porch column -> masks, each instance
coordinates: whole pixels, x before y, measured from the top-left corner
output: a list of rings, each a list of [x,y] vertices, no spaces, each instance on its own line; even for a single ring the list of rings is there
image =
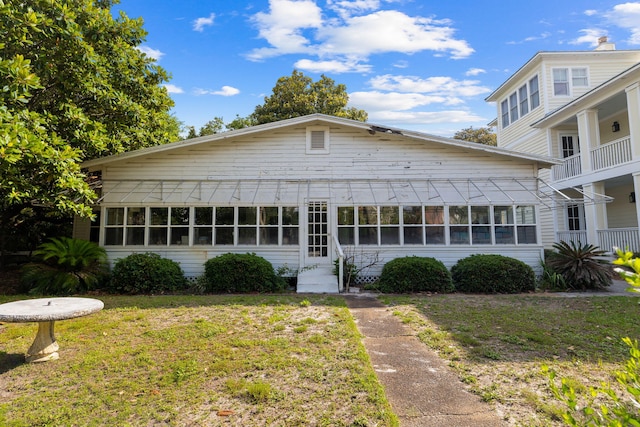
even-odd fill
[[[599,132],[598,113],[597,109],[588,109],[578,112],[577,117],[579,143],[581,155],[581,166],[583,175],[592,171],[591,150],[595,148],[599,145]]]
[[[585,219],[588,243],[596,246],[600,246],[597,231],[607,228],[607,217],[606,204],[602,202],[600,203],[595,203],[591,200],[587,199],[585,195]],[[583,190],[585,194],[594,198],[596,194],[605,194],[604,182],[596,182],[583,185]],[[612,248],[600,248],[609,252]]]
[[[632,158],[636,159],[640,157],[640,82],[636,82],[625,89],[627,101],[627,111],[629,124],[630,138],[631,142]]]

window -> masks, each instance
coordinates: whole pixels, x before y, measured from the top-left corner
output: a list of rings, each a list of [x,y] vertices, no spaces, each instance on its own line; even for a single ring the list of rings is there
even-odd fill
[[[403,206],[403,240],[404,244],[423,244],[423,237],[422,206]]]
[[[569,88],[568,69],[563,68],[561,69],[553,69],[553,78],[554,96],[569,96]]]
[[[244,244],[251,245],[255,245],[257,242],[257,213],[257,208],[253,207],[238,207],[238,244],[240,245]]]
[[[494,221],[495,227],[494,232],[496,244],[511,244],[515,243],[514,222],[513,210],[511,206],[494,206]]]
[[[451,244],[466,244],[470,243],[469,236],[469,221],[468,206],[449,206],[449,217],[450,231],[449,235]]]
[[[519,95],[520,111],[520,115],[521,117],[527,114],[529,110],[529,105],[527,86],[525,85],[518,90]]]
[[[298,207],[282,207],[282,245],[299,245],[299,211]]]
[[[354,207],[338,207],[338,238],[341,243],[347,245],[351,245],[355,244],[355,219],[354,214],[355,210]]]
[[[374,245],[378,244],[411,245],[445,245],[447,236],[451,245],[537,244],[537,230],[535,206],[492,206],[488,205],[478,206],[459,205],[461,206],[405,206],[397,207],[379,206],[337,207],[338,225],[338,240],[343,245]]]
[[[583,67],[578,68],[556,68],[552,70],[554,87],[554,96],[567,96],[571,95],[571,87],[588,87],[588,73],[587,68]]]
[[[358,208],[358,241],[360,245],[375,245],[379,243],[377,237],[378,235],[377,224],[378,212],[376,206],[362,206]]]
[[[279,218],[278,211],[278,207],[259,207],[259,245],[278,245],[278,234],[279,230],[278,225]]]
[[[587,87],[588,85],[587,72],[587,68],[571,68],[572,83],[573,87]]]
[[[560,137],[562,148],[561,154],[563,158],[567,158],[575,155],[579,153],[579,145],[573,141],[578,138],[571,135],[561,135]]]
[[[315,126],[307,128],[306,140],[306,150],[307,154],[329,154],[329,127],[323,126]]]
[[[136,207],[136,208],[127,208],[126,235],[126,245],[144,245],[145,227],[145,208]]]
[[[445,244],[444,210],[444,206],[426,206],[424,210],[425,214],[425,226],[426,244]]]
[[[508,100],[504,100],[501,104],[502,127],[505,128],[509,125],[509,115]]]
[[[537,75],[528,81],[528,83],[521,86],[517,91],[510,94],[508,98],[503,100],[500,104],[500,112],[502,128],[505,128],[516,121],[529,113],[540,105],[540,101],[538,79]]]
[[[515,122],[519,118],[518,113],[518,102],[517,93],[514,92],[514,93],[510,95],[509,99],[510,111],[510,119],[511,123]]]
[[[536,223],[535,216],[535,211],[533,206],[516,206],[517,240],[519,244],[533,244],[537,243],[537,233],[535,223]]]
[[[124,227],[124,208],[106,208],[105,213],[105,245],[123,245]]]
[[[234,245],[234,226],[235,222],[234,209],[233,207],[215,207],[215,245]]]
[[[538,76],[534,76],[529,82],[530,105],[530,110],[533,110],[539,106],[540,102],[539,93]]]
[[[396,245],[400,243],[399,207],[395,206],[384,206],[380,208],[380,244],[392,244]]]
[[[575,231],[582,230],[581,221],[581,212],[580,205],[568,205],[567,210],[568,230]]]
[[[105,208],[105,245],[114,246],[168,245],[173,246],[240,245],[299,245],[299,213],[297,207],[278,207],[274,206],[256,207],[141,207]]]
[[[213,242],[213,207],[195,207],[195,217],[194,238],[193,245],[211,245]]]
[[[472,235],[471,233],[472,244],[492,244],[491,237],[490,217],[489,206],[471,206],[471,225]]]

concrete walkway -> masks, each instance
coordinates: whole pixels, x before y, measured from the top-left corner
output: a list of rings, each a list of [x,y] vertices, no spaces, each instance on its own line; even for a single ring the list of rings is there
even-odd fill
[[[497,427],[507,425],[488,404],[482,402],[479,397],[466,391],[466,387],[437,354],[426,346],[381,303],[374,296],[355,294],[345,296],[346,302],[357,324],[359,331],[364,335],[363,342],[379,379],[384,387],[390,404],[400,420],[401,427],[441,427],[446,426],[467,427]]]

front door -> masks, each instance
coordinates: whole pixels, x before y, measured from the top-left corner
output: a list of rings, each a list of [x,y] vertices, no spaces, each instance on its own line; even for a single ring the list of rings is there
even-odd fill
[[[329,232],[328,211],[328,203],[325,201],[312,201],[308,203],[307,220],[307,238],[306,261],[306,265],[322,264],[326,264],[330,262],[331,256],[331,244]]]

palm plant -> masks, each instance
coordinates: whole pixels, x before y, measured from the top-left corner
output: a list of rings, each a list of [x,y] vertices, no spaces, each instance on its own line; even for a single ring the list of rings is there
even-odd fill
[[[581,245],[573,241],[567,242],[563,241],[552,245],[556,251],[548,257],[547,263],[556,273],[561,274],[568,289],[599,289],[607,287],[612,283],[613,272],[609,262],[601,258],[607,252],[600,250],[596,246],[589,244]]]
[[[83,292],[95,288],[108,273],[107,255],[104,249],[96,244],[88,241],[63,237],[53,238],[48,242],[41,244],[34,253],[38,261],[27,264],[23,267],[22,276],[23,283],[29,286],[32,293],[47,294],[71,294]]]

